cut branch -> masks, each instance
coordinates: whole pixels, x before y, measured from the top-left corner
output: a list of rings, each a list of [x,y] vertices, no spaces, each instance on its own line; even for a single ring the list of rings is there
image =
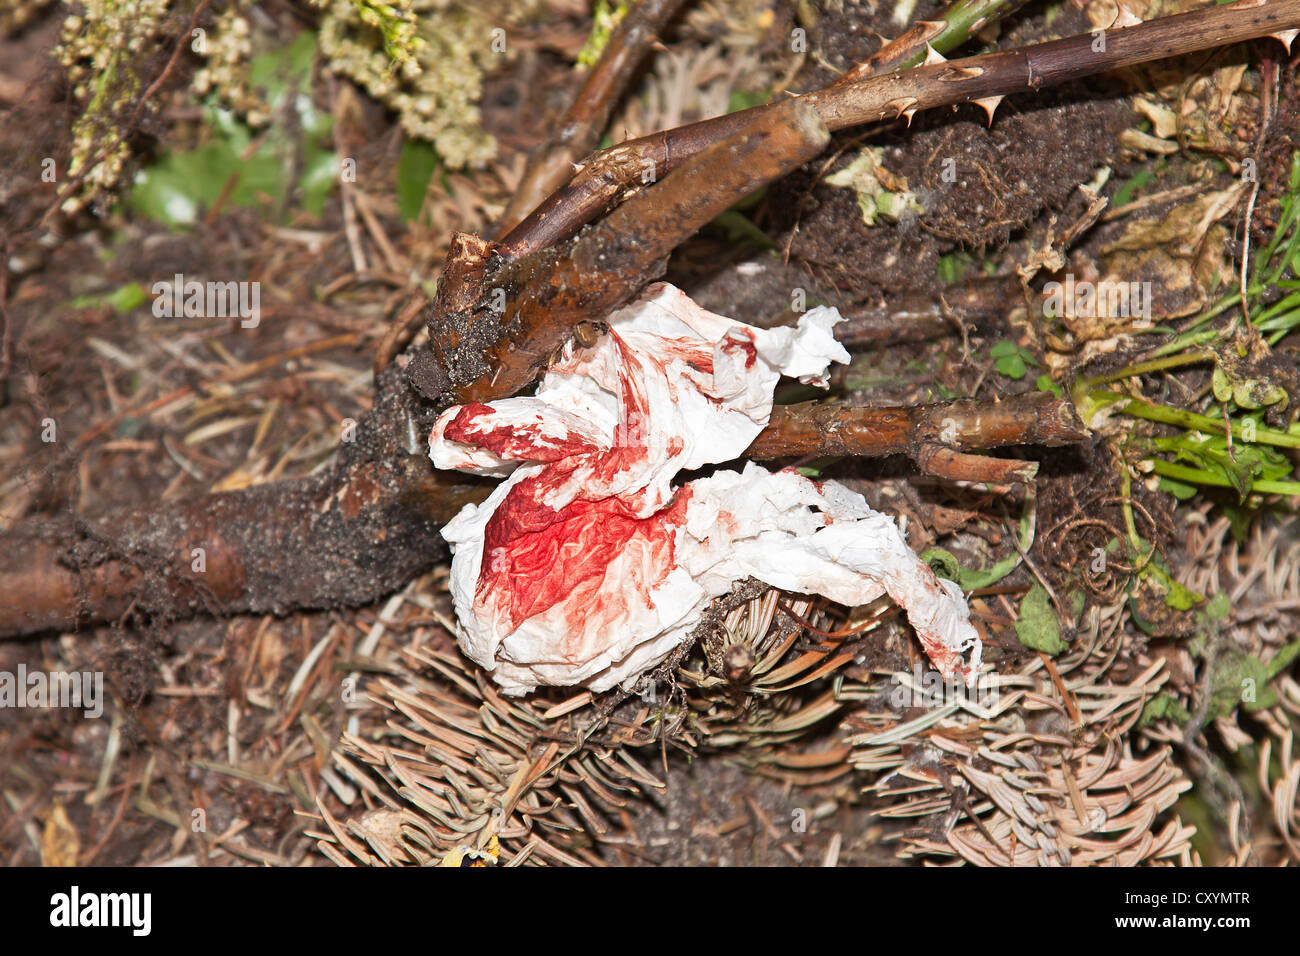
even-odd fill
[[[805,403],[774,408],[769,424],[745,453],[747,457],[764,460],[813,454],[882,456],[896,454],[912,455],[918,446],[932,441],[966,452],[1012,445],[1056,446],[1078,442],[1089,436],[1069,401],[1044,392],[1028,392],[990,403],[966,399],[920,406],[882,407],[856,407],[837,404]]]
[[[700,154],[559,249],[502,265],[489,244],[463,235],[453,244],[431,313],[429,327],[434,360],[420,362],[412,371],[417,388],[443,405],[506,397],[527,385],[568,340],[579,321],[598,320],[630,299],[643,285],[662,274],[671,250],[743,196],[815,157],[825,147],[829,134],[816,115],[798,101],[791,101],[755,118],[752,125]]]

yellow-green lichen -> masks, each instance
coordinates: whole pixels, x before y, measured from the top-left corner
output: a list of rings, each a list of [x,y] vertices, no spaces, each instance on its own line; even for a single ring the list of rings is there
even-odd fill
[[[88,0],[74,8],[64,21],[56,56],[67,72],[73,97],[82,110],[72,127],[73,143],[68,173],[71,179],[82,177],[80,187],[65,199],[62,208],[70,214],[87,206],[102,207],[121,178],[130,150],[125,138],[143,87],[138,67],[144,57],[155,50],[161,39],[170,0]]]
[[[200,96],[211,94],[222,104],[242,116],[250,127],[260,128],[270,121],[270,108],[263,97],[250,87],[248,75],[253,53],[252,32],[250,22],[237,7],[233,6],[217,15],[213,28],[195,40],[194,51],[206,59],[205,64],[195,75],[191,88]]]
[[[318,0],[324,11],[320,31],[320,45],[330,69],[353,80],[396,112],[407,135],[433,143],[446,165],[457,168],[483,165],[495,155],[495,142],[480,126],[478,104],[483,73],[499,65],[511,52],[503,19],[493,18],[482,3],[472,5],[451,0],[397,0],[384,4],[338,0]]]

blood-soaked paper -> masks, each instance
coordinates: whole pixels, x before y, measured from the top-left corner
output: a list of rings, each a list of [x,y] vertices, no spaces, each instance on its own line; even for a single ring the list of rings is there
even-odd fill
[[[739,458],[769,420],[774,389],[781,374],[822,385],[830,363],[850,359],[831,331],[841,316],[825,306],[803,313],[797,328],[759,329],[704,310],[672,285],[658,284],[608,319],[609,333],[589,349],[571,344],[544,377],[535,395],[454,407],[441,415],[430,436],[430,456],[436,466],[507,478],[482,505],[467,505],[442,531],[453,550],[451,585],[465,654],[489,671],[507,694],[522,694],[540,685],[583,685],[597,692],[631,683],[686,639],[711,601],[748,575],[787,591],[818,594],[852,607],[887,594],[903,608],[937,671],[974,680],[982,649],[959,587],[938,577],[910,550],[892,518],[871,510],[863,497],[832,481],[814,482],[790,470],[773,473],[752,463],[675,486],[678,473]]]

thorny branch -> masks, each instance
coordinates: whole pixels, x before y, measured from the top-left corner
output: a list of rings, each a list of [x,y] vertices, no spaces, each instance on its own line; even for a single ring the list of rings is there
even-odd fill
[[[500,253],[509,259],[559,242],[612,206],[646,169],[657,167],[661,176],[717,139],[728,136],[755,118],[755,110],[732,114],[737,119],[725,129],[716,128],[722,119],[703,121],[626,142],[588,157],[573,176],[555,182],[555,191],[540,205],[529,205],[530,214],[501,239]],[[839,78],[833,85],[844,84],[893,70],[910,68],[923,61],[931,50],[944,53],[965,41],[972,33],[1005,17],[1023,5],[1024,0],[955,0],[931,21],[920,21],[899,37],[884,44],[874,55]],[[664,157],[657,156],[655,148],[662,138]]]
[[[831,131],[913,115],[917,111],[966,102],[979,102],[991,116],[1003,96],[1023,90],[1033,90],[1116,69],[1300,28],[1300,0],[1239,0],[1233,3],[1105,31],[1102,45],[1092,33],[1013,50],[925,65],[877,76],[869,76],[837,82],[797,99],[811,107]],[[754,123],[754,116],[780,107],[772,103],[628,141],[592,155],[568,185],[555,193],[500,242],[497,252],[504,259],[518,258],[565,238],[612,206],[650,163],[660,177],[716,142]]]

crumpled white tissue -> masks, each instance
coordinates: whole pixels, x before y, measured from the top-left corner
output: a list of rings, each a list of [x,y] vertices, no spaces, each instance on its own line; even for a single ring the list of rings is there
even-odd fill
[[[608,319],[609,333],[589,349],[571,344],[543,378],[535,396],[457,406],[440,416],[430,436],[430,456],[437,467],[508,477],[482,505],[467,505],[442,531],[453,550],[451,587],[466,655],[489,671],[507,694],[522,694],[540,685],[583,685],[597,692],[632,682],[686,639],[710,602],[748,575],[788,591],[819,594],[844,605],[859,606],[888,593],[904,610],[940,674],[975,679],[982,649],[959,587],[938,577],[910,550],[892,518],[872,510],[861,496],[832,481],[816,483],[788,469],[774,474],[753,463],[673,487],[679,472],[740,457],[769,421],[775,385],[782,374],[822,385],[830,362],[850,358],[832,334],[839,312],[822,306],[805,312],[796,328],[759,329],[704,310],[677,288],[660,283]]]

